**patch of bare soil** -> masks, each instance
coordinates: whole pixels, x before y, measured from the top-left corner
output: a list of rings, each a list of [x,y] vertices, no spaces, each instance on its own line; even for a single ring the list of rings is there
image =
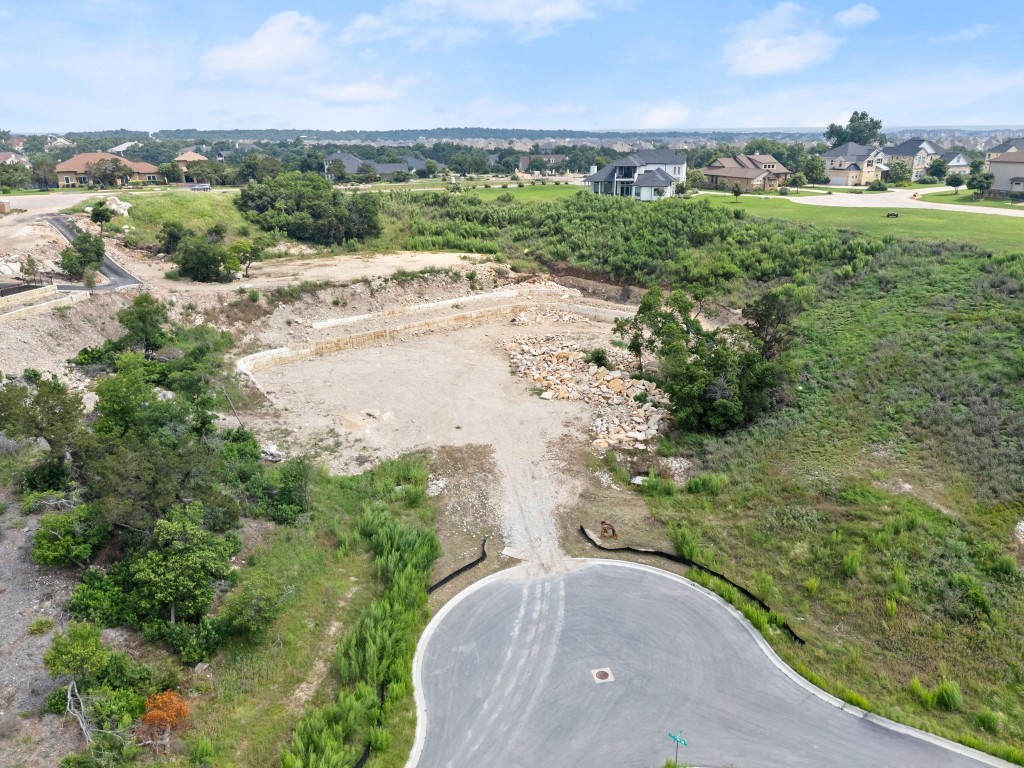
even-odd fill
[[[115,318],[116,312],[130,302],[134,295],[126,293],[94,294],[90,300],[79,302],[36,315],[0,322],[0,373],[20,373],[26,368],[34,368],[46,374],[53,373],[73,387],[80,390],[86,386],[86,378],[67,361],[85,346],[97,346],[106,339],[122,336],[124,331]]]
[[[500,501],[496,496],[499,489],[494,480],[498,472],[492,445],[466,445],[462,446],[441,446],[435,453],[428,485],[428,495],[435,498],[439,511],[435,526],[444,552],[434,568],[433,581],[439,580],[480,556],[482,540],[486,537],[488,558],[470,572],[440,588],[431,595],[431,605],[435,610],[470,583],[499,570],[515,561],[500,555],[505,546],[497,513]]]
[[[329,667],[329,657],[335,650],[337,636],[342,627],[342,621],[336,617],[327,628],[321,640],[316,658],[307,677],[296,689],[286,705],[294,713],[299,714],[320,686],[325,678]],[[336,616],[342,615],[351,598],[359,588],[354,584],[349,590],[336,604]]]
[[[65,617],[62,610],[81,574],[65,569],[40,569],[30,560],[31,544],[38,517],[20,518],[9,510],[0,521],[0,573],[4,574],[0,587],[0,765],[48,768],[57,764],[61,756],[82,748],[81,735],[73,722],[63,723],[60,717],[43,713],[44,697],[60,683],[51,679],[42,662],[42,656]],[[49,618],[55,627],[42,634],[31,634],[28,629],[34,620]]]

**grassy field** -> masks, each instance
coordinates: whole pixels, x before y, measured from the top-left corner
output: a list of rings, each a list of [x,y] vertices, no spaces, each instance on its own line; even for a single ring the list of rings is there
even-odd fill
[[[238,193],[232,192],[214,192],[200,193],[183,190],[169,190],[157,192],[125,193],[118,197],[132,204],[129,217],[116,217],[106,226],[115,232],[126,226],[132,227],[129,231],[137,238],[140,245],[151,245],[157,242],[161,226],[167,222],[180,222],[197,231],[205,231],[219,222],[227,226],[228,240],[234,239],[243,228],[253,228],[244,219],[233,203]],[[93,200],[87,200],[69,210],[81,211],[92,204]]]
[[[951,191],[945,192],[937,192],[920,195],[920,199],[929,202],[960,205],[976,207],[988,207],[1012,210],[1024,211],[1024,203],[1019,202],[1013,203],[1008,200],[992,200],[988,199],[976,200],[971,192],[962,189],[958,195]]]
[[[889,234],[901,237],[930,241],[966,242],[994,252],[1017,251],[1024,247],[1024,218],[979,215],[954,211],[898,209],[900,217],[892,220],[886,217],[887,210],[882,208],[853,208],[804,205],[781,199],[765,199],[744,195],[737,202],[731,196],[707,195],[703,199],[711,200],[713,204],[744,207],[750,215],[768,218],[775,218],[842,229],[858,230],[879,237]]]
[[[777,633],[771,642],[787,662],[824,687],[895,719],[987,748],[1019,762],[1024,759],[1024,586],[1012,529],[1024,516],[1020,470],[1024,402],[1018,387],[1024,348],[1016,262],[1001,264],[974,252],[903,246],[886,249],[863,274],[846,283],[821,275],[818,303],[798,319],[799,339],[789,359],[801,382],[792,405],[746,430],[722,437],[691,437],[684,442],[697,472],[714,479],[699,493],[661,491],[648,497],[653,513],[667,524],[684,528],[704,559],[754,591],[784,615],[808,642],[801,648]],[[957,683],[962,699],[937,702],[939,687],[947,680]]]
[[[490,189],[477,186],[470,190],[486,201],[494,201],[501,193],[510,193],[518,200],[526,202],[540,202],[570,197],[585,188],[580,186],[572,185],[560,185],[556,186],[552,183],[531,185],[527,181],[525,186],[519,188],[510,182],[508,189],[502,189],[499,183],[495,183]]]
[[[262,643],[231,645],[213,661],[213,685],[198,684],[200,696],[194,704],[188,743],[208,740],[212,748],[211,764],[231,768],[279,765],[282,746],[288,742],[303,712],[328,704],[336,698],[340,685],[331,663],[339,643],[382,589],[374,574],[372,558],[363,546],[338,544],[354,540],[358,515],[370,504],[390,506],[392,514],[428,523],[434,515],[421,492],[412,501],[406,489],[412,476],[426,478],[423,457],[388,462],[358,478],[319,476],[313,486],[310,521],[291,527],[271,528],[262,546],[249,555],[240,581],[257,580],[264,571],[282,577],[293,590]],[[396,768],[403,765],[413,742],[415,714],[411,695],[393,703],[388,717],[393,745],[368,761],[375,768]]]

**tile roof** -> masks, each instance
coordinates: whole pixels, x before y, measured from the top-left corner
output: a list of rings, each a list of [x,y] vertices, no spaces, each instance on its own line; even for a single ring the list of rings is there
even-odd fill
[[[178,155],[175,159],[175,161],[183,161],[188,162],[205,161],[209,159],[207,157],[194,151],[187,151]]]
[[[1024,137],[1015,138],[1007,140],[987,150],[990,153],[1002,153],[1015,149],[1018,151],[1024,151]]]
[[[55,170],[59,173],[85,173],[89,167],[99,162],[108,161],[117,161],[126,166],[136,173],[145,174],[155,174],[159,172],[158,168],[150,163],[127,160],[116,155],[106,152],[90,152],[79,154],[57,165]]]

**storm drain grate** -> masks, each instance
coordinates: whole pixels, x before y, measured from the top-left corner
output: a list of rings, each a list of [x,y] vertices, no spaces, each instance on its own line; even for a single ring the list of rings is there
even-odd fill
[[[611,672],[610,668],[600,668],[591,670],[591,673],[596,683],[602,683],[611,682],[615,679]]]

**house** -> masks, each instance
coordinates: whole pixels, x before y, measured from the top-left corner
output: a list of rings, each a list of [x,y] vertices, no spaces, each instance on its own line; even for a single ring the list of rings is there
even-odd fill
[[[565,162],[569,157],[564,154],[524,154],[519,157],[518,167],[519,171],[524,172],[529,171],[530,164],[534,159],[538,159],[546,164],[546,172],[550,172],[557,166]]]
[[[126,160],[114,154],[103,152],[92,152],[78,154],[56,166],[59,187],[73,187],[90,184],[90,169],[98,163],[116,161],[129,170],[117,181],[122,186],[132,183],[163,183],[165,180],[156,166],[149,163]]]
[[[888,170],[882,150],[853,142],[849,142],[833,148],[822,154],[823,159],[830,184],[845,186],[866,185],[882,177],[883,172]]]
[[[947,166],[947,173],[955,172],[959,172],[966,175],[970,173],[971,159],[958,152],[946,152],[941,155]]]
[[[27,157],[15,152],[0,152],[0,165],[11,165],[20,164],[26,167],[32,167]]]
[[[624,196],[646,201],[673,195],[676,182],[685,182],[687,167],[687,156],[678,154],[672,150],[640,150],[611,163],[598,171],[594,166],[591,173],[585,180],[595,194]]]
[[[1024,195],[1024,151],[1016,150],[1001,153],[989,161],[989,168],[994,178],[990,193],[1000,196],[1013,195]]]
[[[108,152],[123,157],[125,151],[135,146],[141,146],[140,142],[134,141],[128,141],[109,149]]]
[[[48,135],[46,144],[44,146],[44,151],[56,150],[76,147],[75,143],[63,137],[60,136]]]
[[[932,161],[944,153],[943,148],[936,143],[919,138],[912,138],[893,146],[887,147],[882,150],[886,158],[886,164],[891,168],[892,164],[898,160],[906,162],[911,169],[911,181],[917,181],[922,177],[927,175],[928,167]]]
[[[753,155],[736,155],[719,158],[700,170],[707,180],[707,185],[713,188],[730,188],[737,184],[746,192],[769,190],[784,186],[791,172],[771,155],[757,154]]]
[[[11,135],[7,142],[8,146],[15,152],[20,152],[24,148],[25,140],[25,136],[15,136]]]
[[[995,157],[1003,154],[1017,152],[1024,152],[1024,137],[1004,141],[987,149],[985,155],[985,170],[990,171],[989,164]]]
[[[189,163],[208,161],[207,157],[194,151],[189,150],[179,154],[174,158],[174,162],[179,165],[183,172],[187,173]]]
[[[350,153],[344,152],[338,152],[324,157],[324,174],[330,180],[335,180],[329,169],[334,162],[343,163],[346,174],[353,175],[359,173],[359,169],[365,165],[370,165],[381,178],[391,178],[398,172],[413,173],[426,167],[426,161],[412,156],[403,156],[399,162],[393,163],[382,163],[371,161],[365,161]]]

